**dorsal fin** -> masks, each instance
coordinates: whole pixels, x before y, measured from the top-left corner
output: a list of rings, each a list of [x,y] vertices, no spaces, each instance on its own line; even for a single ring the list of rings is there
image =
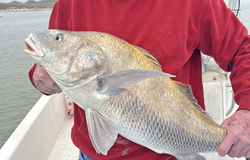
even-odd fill
[[[196,99],[193,95],[192,90],[190,85],[179,83],[181,82],[174,81],[185,94],[190,100],[195,108],[200,112],[207,118],[211,120],[213,120],[211,116],[201,108]]]
[[[161,69],[161,65],[160,64],[155,57],[152,56],[149,52],[142,48],[138,46],[135,46],[135,48],[142,52],[145,56],[149,58],[155,65]]]

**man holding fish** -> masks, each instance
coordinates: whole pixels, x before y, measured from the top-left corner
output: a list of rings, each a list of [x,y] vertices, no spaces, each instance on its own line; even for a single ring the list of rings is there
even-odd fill
[[[200,110],[200,115],[210,119],[199,107],[205,109],[202,84],[201,51],[205,54],[213,57],[218,64],[223,70],[232,72],[230,77],[235,94],[235,100],[239,107],[235,114],[225,120],[221,126],[227,130],[216,127],[224,138],[221,144],[215,146],[220,156],[241,157],[250,157],[250,105],[249,101],[250,93],[250,37],[247,30],[232,12],[226,6],[223,0],[177,0],[173,1],[161,0],[157,1],[153,0],[111,0],[107,1],[91,0],[58,0],[53,9],[50,20],[49,29],[54,29],[74,31],[96,31],[105,33],[70,33],[55,30],[44,33],[31,35],[27,42],[27,54],[33,54],[37,57],[45,57],[47,52],[52,52],[51,45],[58,49],[67,49],[68,55],[61,54],[67,59],[73,49],[68,50],[69,47],[56,47],[56,42],[50,45],[44,45],[40,35],[48,36],[47,41],[53,35],[55,40],[61,42],[65,40],[67,45],[78,44],[86,40],[82,45],[89,46],[82,51],[89,66],[96,65],[94,69],[84,75],[83,81],[67,81],[71,76],[63,76],[62,68],[56,68],[61,62],[52,67],[54,72],[37,61],[39,64],[34,65],[29,74],[32,83],[41,92],[48,95],[63,92],[69,94],[74,93],[69,88],[74,88],[93,82],[86,75],[93,77],[96,71],[99,75],[93,78],[97,83],[97,88],[89,98],[95,98],[99,101],[104,101],[113,96],[119,96],[147,86],[145,82],[152,84],[150,79],[156,77],[170,77],[175,81],[166,80],[175,87],[171,93],[161,92],[169,98],[176,90],[185,91],[182,93],[195,108],[193,114]],[[74,109],[74,125],[72,129],[72,141],[81,151],[85,158],[100,159],[159,159],[166,160],[205,159],[197,154],[200,147],[189,145],[187,155],[181,148],[187,142],[166,147],[166,151],[159,150],[150,145],[144,145],[143,141],[125,138],[128,134],[118,128],[125,124],[115,124],[118,130],[119,135],[115,136],[115,141],[103,152],[98,141],[93,135],[88,116],[97,115],[96,111],[80,106],[78,102]],[[138,67],[122,56],[130,51],[139,55],[145,55],[139,63],[148,62],[154,68],[142,67]],[[130,79],[138,79],[132,76],[128,81],[132,85],[126,88],[119,88],[121,75],[127,77],[132,74],[141,75],[147,77],[135,82]],[[77,66],[67,72],[72,72],[83,75],[82,62],[78,60],[79,66],[72,61],[76,59],[71,58],[70,63]],[[171,132],[165,132],[176,137],[182,133],[182,129],[171,128]],[[108,67],[119,67],[125,64],[131,68],[107,70]],[[112,119],[107,119],[101,110],[99,113],[108,124],[113,124]],[[106,52],[117,51],[116,55],[123,54],[119,56],[106,57]],[[177,117],[181,120],[185,109],[182,108]],[[163,71],[170,74],[163,74],[147,70]],[[180,124],[170,121],[164,119],[168,124]],[[139,93],[145,94],[152,90],[152,88]],[[191,94],[191,89],[183,84],[190,84],[193,94]],[[61,72],[61,77],[52,73]],[[102,87],[109,83],[108,90]],[[170,113],[166,113],[170,117],[176,117]],[[179,96],[179,92],[173,97],[175,99]],[[189,117],[193,117],[191,113],[186,112]],[[160,100],[153,103],[164,103]],[[158,82],[166,81],[160,78]],[[96,52],[86,50],[90,48]],[[104,66],[102,62],[109,62]],[[80,68],[82,72],[75,72]],[[143,73],[137,69],[144,69]],[[59,54],[58,50],[52,53]],[[82,36],[84,40],[78,41]],[[122,38],[125,42],[115,37]],[[141,110],[142,104],[137,110]],[[131,102],[125,100],[126,104]],[[139,113],[134,115],[140,117]],[[111,34],[117,37],[104,34]],[[44,50],[41,46],[46,46]],[[99,54],[103,52],[105,56]],[[109,86],[115,84],[113,88]],[[173,131],[179,133],[175,135]],[[104,154],[96,154],[99,152]]]

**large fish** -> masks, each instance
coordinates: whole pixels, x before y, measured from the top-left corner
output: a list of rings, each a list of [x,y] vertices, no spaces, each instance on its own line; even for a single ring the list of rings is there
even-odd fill
[[[172,75],[162,72],[161,67],[157,60],[144,49],[132,45],[123,40],[109,34],[97,32],[71,32],[56,30],[47,30],[33,33],[25,40],[27,48],[25,51],[34,61],[44,67],[51,77],[68,96],[86,112],[87,125],[92,143],[97,153],[106,154],[115,142],[118,134],[119,134],[134,142],[146,147],[160,154],[170,154],[174,156],[179,160],[196,159],[201,160],[206,158],[197,153],[204,152],[216,152],[220,144],[225,138],[227,133],[226,129],[220,127],[211,119],[207,113],[202,110],[193,96],[190,86],[171,80]]]

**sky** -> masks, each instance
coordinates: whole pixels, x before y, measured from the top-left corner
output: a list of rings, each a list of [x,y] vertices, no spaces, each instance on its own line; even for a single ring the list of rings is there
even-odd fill
[[[0,2],[7,3],[11,2],[14,0],[0,0]],[[250,3],[250,0],[241,0],[242,5],[243,4],[246,3]],[[22,2],[23,3],[29,1],[27,0],[15,0],[15,1]],[[37,1],[39,0],[34,0]],[[229,0],[224,0],[227,1]]]

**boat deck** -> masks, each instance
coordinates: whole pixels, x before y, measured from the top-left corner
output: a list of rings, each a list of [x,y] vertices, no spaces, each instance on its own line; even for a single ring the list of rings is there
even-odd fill
[[[59,134],[54,146],[49,156],[48,160],[77,160],[79,155],[79,151],[74,145],[71,140],[71,129],[73,125],[73,117],[69,115],[60,133]]]

